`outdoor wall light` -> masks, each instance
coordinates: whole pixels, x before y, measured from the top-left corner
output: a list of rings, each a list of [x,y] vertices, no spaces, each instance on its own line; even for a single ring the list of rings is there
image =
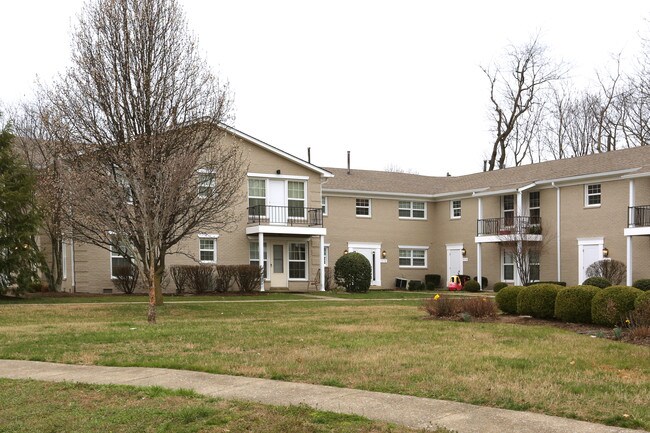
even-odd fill
[[[281,174],[281,170],[279,169],[277,169],[276,172],[277,175],[280,175]]]
[[[467,249],[463,248],[461,250],[462,256],[466,256],[467,251],[465,250]]]
[[[345,255],[349,254],[348,253],[348,251],[346,248],[343,253]]]
[[[604,247],[602,251],[603,257],[607,257],[609,256],[609,252],[608,248]]]
[[[386,250],[383,250],[382,253],[382,257],[384,260],[387,256],[387,254]]]

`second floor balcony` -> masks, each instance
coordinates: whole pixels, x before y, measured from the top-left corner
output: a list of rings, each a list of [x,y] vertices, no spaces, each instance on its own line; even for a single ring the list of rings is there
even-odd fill
[[[513,216],[508,217],[481,219],[477,220],[477,237],[485,236],[496,237],[506,240],[519,236],[528,235],[540,236],[542,232],[541,217],[521,216]]]
[[[322,227],[323,223],[322,208],[313,208],[289,206],[257,205],[248,208],[248,225],[267,225],[291,227]]]
[[[628,207],[628,228],[650,227],[650,205],[644,205],[638,206]]]

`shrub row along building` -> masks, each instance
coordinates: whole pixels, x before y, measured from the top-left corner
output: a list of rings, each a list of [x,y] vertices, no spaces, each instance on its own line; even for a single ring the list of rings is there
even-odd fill
[[[650,275],[650,147],[640,147],[462,176],[433,177],[402,173],[319,167],[228,126],[224,138],[241,146],[249,162],[247,182],[240,187],[247,198],[240,206],[241,221],[228,233],[199,233],[183,242],[180,254],[169,257],[166,265],[199,263],[214,264],[258,264],[264,267],[264,279],[259,289],[322,290],[325,282],[324,271],[346,252],[360,252],[372,263],[372,288],[394,288],[397,279],[422,280],[426,274],[440,274],[444,280],[455,274],[467,274],[492,284],[499,280],[519,284],[522,280],[563,281],[570,285],[583,282],[589,265],[604,258],[618,259],[627,264],[627,284]],[[64,290],[82,292],[109,292],[113,290],[113,270],[126,260],[120,254],[70,240],[64,244]]]

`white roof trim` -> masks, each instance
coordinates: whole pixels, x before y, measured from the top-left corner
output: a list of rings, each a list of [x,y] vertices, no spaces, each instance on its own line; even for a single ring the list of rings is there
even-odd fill
[[[281,150],[260,140],[253,137],[225,124],[221,124],[221,127],[228,132],[240,138],[250,142],[270,152],[287,159],[299,165],[319,173],[324,177],[329,178],[334,176],[331,172],[314,165],[295,156]]]
[[[331,196],[332,194],[340,196],[345,196],[356,197],[360,196],[369,197],[380,197],[403,198],[433,199],[435,196],[428,194],[416,194],[396,192],[365,191],[361,190],[328,189],[323,188],[322,192],[324,196],[325,195]]]
[[[474,195],[478,193],[483,192],[489,189],[488,187],[483,187],[485,188],[472,189],[468,190],[456,191],[452,192],[438,193],[433,195],[434,198],[442,198],[454,196],[458,195],[459,196],[470,194]]]
[[[583,175],[573,176],[561,178],[550,179],[538,181],[537,184],[546,184],[554,182],[556,183],[561,182],[568,182],[573,181],[595,179],[605,177],[609,177],[631,173],[635,172],[641,169],[641,166],[636,168],[625,169],[606,172],[592,173]]]

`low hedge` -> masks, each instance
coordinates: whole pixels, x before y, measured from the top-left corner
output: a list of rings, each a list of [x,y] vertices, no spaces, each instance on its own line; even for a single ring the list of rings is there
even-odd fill
[[[425,285],[422,281],[416,280],[410,280],[407,287],[409,291],[420,291],[425,289]]]
[[[441,281],[441,276],[438,274],[426,274],[425,277],[425,285],[427,290],[432,290],[440,287]]]
[[[481,286],[477,281],[473,280],[469,280],[464,284],[463,289],[464,291],[471,292],[478,292],[481,290]]]
[[[554,284],[536,284],[527,287],[519,292],[517,299],[517,313],[521,315],[529,315],[536,318],[545,319],[553,318],[555,313],[555,306],[556,298],[561,288],[562,287]]]
[[[637,288],[644,291],[650,291],[650,279],[640,279],[638,280],[637,280],[633,283],[633,287]]]
[[[481,278],[480,289],[484,290],[485,289],[486,289],[488,285],[488,281],[487,277],[483,276]],[[476,275],[473,279],[474,281],[478,281],[478,277]]]
[[[591,310],[591,306],[592,300],[596,293],[602,289],[595,286],[578,285],[561,289],[558,293],[556,299],[554,317],[565,322],[578,323],[592,323]]]
[[[493,289],[494,292],[497,293],[502,289],[506,287],[508,287],[508,283],[502,282],[498,282],[494,284]]]
[[[507,286],[499,290],[495,298],[497,305],[502,312],[509,314],[517,314],[517,299],[519,292],[525,287],[521,286]]]
[[[612,285],[610,281],[603,277],[590,277],[583,281],[582,285],[587,286],[594,286],[599,288],[603,288],[603,289],[611,286]]]
[[[559,281],[537,281],[533,282],[530,282],[525,284],[524,286],[527,287],[535,285],[544,284],[550,284],[558,286],[566,287],[567,282]]]
[[[629,313],[634,309],[634,305],[636,298],[644,292],[637,288],[626,286],[611,286],[600,291],[593,297],[591,306],[592,310],[592,323],[609,326],[616,326],[625,320]]]

